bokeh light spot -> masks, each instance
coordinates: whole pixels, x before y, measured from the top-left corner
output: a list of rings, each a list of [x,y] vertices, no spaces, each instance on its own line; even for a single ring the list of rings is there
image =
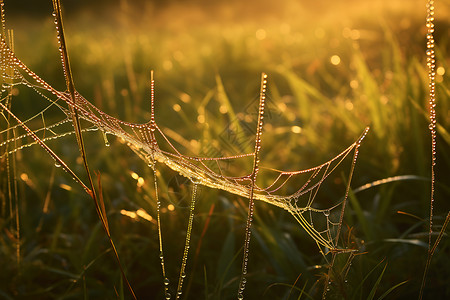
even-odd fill
[[[177,112],[181,111],[181,106],[178,104],[174,104],[172,108],[173,108],[173,110]]]
[[[319,39],[321,39],[325,37],[325,33],[324,29],[319,27],[319,28],[316,29],[314,33],[315,33],[315,36]]]
[[[302,129],[300,126],[292,126],[291,129],[292,132],[295,133],[301,133]]]
[[[219,108],[219,112],[222,114],[226,114],[228,111],[227,107],[225,105],[221,105]]]
[[[333,65],[339,65],[341,61],[340,57],[338,55],[335,55],[331,56],[330,60]]]
[[[359,82],[356,80],[351,80],[350,83],[350,87],[353,89],[357,89],[359,86]]]
[[[202,124],[205,123],[205,116],[203,115],[199,115],[197,118],[198,123]]]
[[[141,208],[136,211],[136,213],[137,215],[142,218],[147,220],[148,221],[152,221],[153,217],[148,214],[144,209]]]
[[[266,38],[266,34],[267,35],[265,30],[263,29],[258,29],[256,32],[256,38],[259,40],[263,40]]]
[[[137,180],[137,185],[138,187],[142,187],[143,186],[145,182],[143,178],[141,177],[140,176]]]

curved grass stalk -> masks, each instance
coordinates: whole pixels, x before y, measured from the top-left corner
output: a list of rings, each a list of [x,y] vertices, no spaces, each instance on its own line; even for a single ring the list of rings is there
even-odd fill
[[[126,276],[118,255],[117,251],[110,234],[104,203],[101,192],[100,175],[98,175],[99,193],[99,197],[97,197],[92,178],[88,165],[82,133],[78,112],[75,106],[70,106],[71,114],[74,128],[80,153],[88,179],[90,187],[87,191],[94,200],[96,210],[105,231],[118,264],[123,278],[133,298],[136,299],[135,294]],[[53,0],[53,5],[56,28],[62,65],[66,82],[66,86],[72,103],[76,103],[75,89],[65,38],[62,17],[62,13],[60,4],[60,0]]]

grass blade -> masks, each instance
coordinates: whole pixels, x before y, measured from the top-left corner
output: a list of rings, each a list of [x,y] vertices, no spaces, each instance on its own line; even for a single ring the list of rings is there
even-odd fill
[[[383,299],[395,289],[400,286],[408,282],[408,280],[401,282],[390,288],[378,298],[378,300],[382,300]]]
[[[135,294],[126,276],[118,255],[117,251],[110,234],[104,206],[103,198],[98,199],[95,190],[91,175],[89,169],[84,144],[80,122],[75,105],[69,105],[72,114],[71,114],[80,153],[89,182],[91,189],[89,190],[90,194],[94,201],[97,213],[102,223],[117,261],[122,275],[133,298],[136,299]],[[65,77],[67,90],[68,90],[71,98],[72,104],[76,103],[75,89],[65,38],[60,0],[53,0],[54,15],[60,49],[61,59]]]
[[[377,289],[380,283],[386,269],[387,265],[387,263],[386,263],[383,269],[383,270],[376,281],[374,286],[373,286],[371,291],[367,299],[370,300],[372,300],[375,295]]]

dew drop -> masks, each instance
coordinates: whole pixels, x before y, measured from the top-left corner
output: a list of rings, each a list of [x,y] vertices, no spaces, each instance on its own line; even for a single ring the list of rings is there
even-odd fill
[[[103,134],[103,138],[105,143],[105,146],[108,147],[110,146],[110,144],[107,137],[107,133],[103,131],[102,134]]]
[[[165,278],[164,281],[164,285],[168,286],[170,284],[170,280],[167,278]]]

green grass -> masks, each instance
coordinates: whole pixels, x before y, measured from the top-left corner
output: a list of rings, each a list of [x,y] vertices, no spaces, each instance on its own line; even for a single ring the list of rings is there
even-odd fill
[[[141,19],[140,14],[122,9],[110,14],[105,10],[70,16],[66,22],[68,44],[77,90],[101,109],[125,121],[144,122],[150,120],[149,87],[150,69],[155,70],[157,123],[177,133],[166,132],[186,154],[220,156],[252,151],[253,137],[249,134],[233,145],[223,132],[236,118],[253,112],[257,104],[260,72],[269,74],[269,92],[262,146],[262,165],[289,170],[308,168],[329,160],[354,141],[368,124],[372,128],[362,145],[352,184],[353,189],[380,179],[401,175],[416,175],[417,179],[403,179],[373,187],[351,195],[345,216],[345,244],[358,247],[364,253],[355,257],[345,279],[336,275],[327,298],[378,299],[393,288],[387,297],[394,299],[417,297],[427,254],[427,223],[429,204],[430,141],[427,114],[427,74],[425,59],[424,17],[405,6],[406,16],[402,16],[394,3],[390,14],[382,10],[367,11],[363,5],[337,17],[325,9],[322,17],[311,15],[287,1],[292,9],[274,9],[282,16],[264,22],[252,15],[239,22],[211,8],[211,16],[201,14],[194,23],[188,13],[177,19],[183,6],[145,12],[155,18]],[[16,153],[18,192],[11,208],[19,205],[21,261],[17,266],[14,239],[15,220],[10,215],[5,184],[0,189],[5,202],[0,219],[0,263],[6,271],[0,272],[0,297],[7,299],[75,299],[116,298],[114,288],[129,298],[91,200],[37,145]],[[142,219],[136,221],[119,214],[122,209],[133,211],[143,208],[155,218],[156,204],[153,198],[152,170],[120,141],[109,135],[110,147],[105,147],[101,133],[85,133],[86,149],[91,169],[100,171],[110,230],[130,282],[139,298],[163,298],[163,289],[156,224]],[[320,280],[327,272],[325,263],[314,242],[287,212],[257,201],[251,246],[246,299],[317,299],[323,295]],[[188,299],[231,299],[236,297],[248,201],[220,191],[202,188],[198,198],[184,290]],[[447,72],[437,78],[438,160],[434,225],[437,232],[448,211],[450,154],[449,79],[449,44],[446,18],[448,7],[442,6],[436,25],[437,61]],[[7,19],[15,33],[16,53],[34,71],[57,88],[64,90],[64,78],[60,67],[53,24],[50,19],[29,20]],[[161,166],[160,195],[164,208],[173,203],[175,210],[161,214],[168,275],[176,282],[183,249],[191,187],[185,179]],[[425,291],[426,300],[449,297],[449,238],[444,236],[432,261]],[[25,88],[20,88],[12,109],[24,119],[45,107],[44,100]],[[82,165],[77,162],[78,149],[73,135],[48,144],[84,179]],[[324,203],[342,198],[345,174],[337,172],[323,184],[318,201]],[[348,254],[335,264],[335,271],[345,270]],[[144,178],[145,184],[139,188],[132,172]],[[329,62],[332,55],[339,55],[341,62],[336,66]],[[48,213],[42,210],[47,196],[49,201]],[[6,171],[3,163],[0,177],[5,180]],[[105,22],[93,13],[109,16]],[[234,11],[238,19],[247,13]],[[302,130],[297,134],[292,126],[299,126]],[[191,15],[203,11],[197,7]],[[262,17],[271,15],[262,9]]]

